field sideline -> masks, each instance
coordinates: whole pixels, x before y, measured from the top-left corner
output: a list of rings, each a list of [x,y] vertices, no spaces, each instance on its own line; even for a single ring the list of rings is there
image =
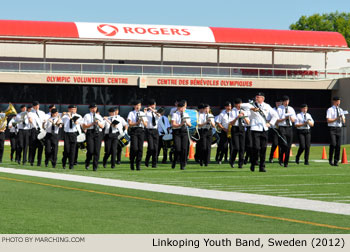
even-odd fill
[[[81,183],[2,173],[0,168],[0,199],[2,203],[2,214],[0,218],[0,233],[350,233],[350,222],[347,215],[333,214],[260,205],[154,192]],[[6,146],[2,167],[17,168],[115,179],[213,190],[306,199],[347,204],[350,202],[350,165],[330,166],[325,162],[319,162],[323,147],[313,147],[311,153],[311,166],[292,164],[287,168],[281,167],[277,163],[267,165],[267,173],[251,173],[247,165],[243,169],[229,168],[228,164],[219,165],[213,164],[203,168],[191,161],[185,171],[172,170],[169,164],[159,164],[157,169],[142,167],[140,172],[130,171],[126,159],[115,169],[99,167],[98,172],[86,171],[83,165],[84,155],[80,152],[79,164],[75,170],[63,170],[58,163],[57,169],[41,167],[21,166],[9,161],[9,147]],[[297,149],[293,148],[294,155]]]

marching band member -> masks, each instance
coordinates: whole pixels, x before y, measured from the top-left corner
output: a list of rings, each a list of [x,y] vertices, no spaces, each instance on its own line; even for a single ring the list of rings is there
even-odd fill
[[[76,106],[74,105],[69,105],[68,108],[68,113],[63,113],[62,120],[63,124],[64,136],[64,150],[63,154],[62,163],[63,169],[65,169],[67,160],[68,158],[69,165],[69,169],[73,169],[74,167],[74,163],[76,152],[77,140],[78,132],[78,128],[82,122],[82,117],[78,114],[76,112]]]
[[[21,108],[21,112],[17,114],[16,119],[15,119],[18,126],[18,137],[16,163],[20,164],[22,158],[22,164],[25,165],[27,161],[27,154],[30,140],[31,124],[32,119],[28,116],[28,112],[26,107],[25,105],[21,105],[20,110]]]
[[[175,155],[172,164],[172,168],[174,169],[179,156],[180,158],[180,170],[184,170],[186,166],[187,152],[188,145],[189,143],[187,127],[191,127],[191,123],[188,115],[185,111],[185,105],[183,102],[179,102],[177,106],[177,111],[172,115],[171,122],[175,147]]]
[[[7,120],[5,117],[3,121],[0,125],[0,163],[2,163],[2,161],[4,149],[5,133],[7,125]]]
[[[266,150],[267,146],[268,138],[268,130],[271,125],[275,124],[278,116],[275,112],[270,105],[264,102],[265,98],[264,93],[260,92],[255,95],[255,101],[252,103],[245,103],[241,104],[241,108],[245,110],[250,110],[251,113],[250,116],[251,129],[253,141],[253,146],[251,160],[251,165],[250,170],[253,171],[255,170],[255,165],[258,159],[259,154],[260,156],[259,172],[266,172],[265,167]],[[272,117],[271,118],[270,122],[266,121],[268,116]]]
[[[116,124],[112,124],[112,121],[114,121],[115,109],[114,107],[108,109],[109,116],[104,117],[105,122],[104,133],[104,152],[103,163],[103,167],[106,168],[107,161],[110,155],[111,156],[112,154],[111,167],[111,168],[115,168],[115,154],[113,157],[112,153],[116,153],[116,146],[119,144],[117,143],[118,138],[113,137],[117,135],[116,133],[118,133],[116,127],[112,127],[117,125]],[[112,134],[113,128],[115,128],[115,131],[113,135]],[[115,148],[115,152],[113,151]],[[113,159],[114,157],[114,161],[113,163]]]
[[[308,108],[307,104],[302,104],[301,107],[301,112],[297,115],[295,125],[297,128],[298,135],[299,139],[299,148],[296,157],[295,161],[298,165],[300,157],[304,150],[305,150],[304,159],[304,163],[305,165],[309,165],[309,154],[311,142],[311,129],[314,125],[314,121],[310,114],[308,112],[307,114]]]
[[[163,140],[163,136],[167,134],[170,134],[171,130],[170,122],[169,121],[167,116],[165,116],[165,110],[164,108],[160,108],[158,111],[158,112],[161,116],[158,122],[158,126],[159,142],[158,157],[162,148],[163,150],[163,157],[162,162],[164,165],[167,161],[167,147],[164,143]]]
[[[234,102],[234,107],[231,111],[232,116],[233,120],[229,123],[231,126],[231,142],[232,148],[230,156],[230,164],[233,169],[234,165],[237,154],[239,155],[238,168],[242,168],[243,166],[244,159],[245,141],[245,134],[244,121],[248,126],[249,124],[249,119],[245,116],[245,112],[241,109],[242,100],[240,98],[236,98]]]
[[[147,152],[145,160],[145,166],[148,167],[150,158],[152,157],[152,168],[156,168],[157,167],[158,145],[159,140],[158,127],[158,121],[161,115],[157,113],[156,106],[156,101],[152,98],[149,102],[149,107],[145,109],[146,118],[147,118],[146,134],[148,145]]]
[[[284,167],[288,167],[291,146],[293,138],[293,131],[292,124],[295,122],[296,118],[295,109],[294,111],[293,107],[289,106],[289,97],[285,95],[285,96],[282,97],[282,105],[278,107],[277,111],[279,118],[277,121],[279,128],[280,135],[285,139],[287,143],[286,143],[280,139],[279,144],[279,145],[281,149],[279,157],[279,163],[282,167],[282,163],[284,163]]]
[[[243,122],[243,124],[245,128],[245,153],[244,162],[242,163],[246,164],[249,162],[247,161],[251,159],[252,146],[253,142],[252,139],[251,128],[250,124],[247,124],[245,119]],[[244,111],[246,115],[248,118],[249,123],[250,123],[249,119],[250,113],[250,111]]]
[[[130,144],[131,148],[130,153],[130,169],[133,170],[135,169],[134,165],[136,161],[136,170],[140,170],[140,166],[142,158],[143,153],[144,135],[144,128],[147,127],[148,122],[147,119],[142,111],[140,111],[141,107],[141,102],[138,100],[134,102],[134,110],[129,112],[127,119],[128,121],[130,134]]]
[[[120,108],[116,106],[114,115],[117,121],[121,123],[122,128],[118,128],[121,129],[126,133],[127,133],[128,129],[128,125],[124,118],[119,115]],[[116,163],[118,166],[121,162],[122,147],[119,143],[117,146]]]
[[[174,114],[177,110],[178,101],[176,100],[174,104],[174,106],[175,107],[171,108],[169,115],[170,118],[172,118],[173,112]]]
[[[217,124],[221,130],[220,136],[219,147],[218,145],[220,155],[219,155],[218,159],[218,163],[221,164],[223,158],[228,149],[228,143],[229,141],[227,136],[228,132],[229,123],[233,120],[231,112],[232,106],[231,102],[226,101],[224,107],[225,105],[225,110],[221,112],[217,120]]]
[[[200,140],[197,142],[199,154],[200,165],[208,166],[208,165],[210,161],[211,147],[212,139],[212,130],[215,126],[214,117],[210,112],[209,114],[210,108],[208,104],[203,104],[203,112],[199,114],[198,123],[199,132],[200,136]]]
[[[337,96],[335,96],[332,100],[333,106],[328,109],[327,112],[326,116],[328,125],[330,132],[330,140],[331,140],[329,148],[329,164],[333,166],[338,166],[338,164],[340,157],[341,142],[342,128],[345,124],[345,120],[344,111],[339,107],[341,102],[341,98]]]
[[[8,126],[10,133],[10,141],[11,149],[10,158],[12,162],[15,153],[15,160],[18,160],[17,146],[18,142],[18,126],[16,120],[16,116],[13,116],[9,122]]]
[[[87,129],[86,136],[87,147],[87,151],[85,163],[85,167],[88,171],[91,159],[93,159],[93,171],[97,171],[98,167],[98,163],[100,155],[100,150],[102,142],[102,130],[106,124],[103,119],[97,112],[98,109],[96,104],[92,103],[89,107],[90,113],[86,114],[83,119],[83,129]]]
[[[196,162],[201,164],[202,167],[203,163],[203,162],[204,161],[200,162],[200,157],[201,153],[200,152],[201,140],[201,136],[197,136],[198,140],[199,139],[196,144],[195,149],[195,153],[194,157]],[[198,120],[199,122],[199,117],[204,111],[204,103],[200,103],[198,106]],[[199,126],[198,124],[198,128],[199,130]],[[200,132],[199,133],[200,135]]]
[[[272,144],[270,152],[269,161],[269,163],[273,163],[273,156],[276,149],[278,145],[278,141],[279,139],[277,134],[276,131],[270,130],[272,131],[269,131],[271,139]],[[278,107],[281,106],[282,102],[281,99],[277,99],[275,102],[275,107],[273,109],[277,112]],[[275,125],[271,125],[272,128],[276,128],[276,126]],[[281,151],[279,148],[279,152]],[[279,155],[280,157],[280,154]]]
[[[47,167],[50,160],[52,164],[52,168],[55,168],[57,163],[58,144],[59,138],[59,130],[62,126],[61,125],[62,121],[58,114],[58,112],[56,108],[52,108],[50,114],[50,118],[49,118],[43,122],[43,128],[47,130],[47,134],[45,138],[45,166]]]
[[[35,160],[36,150],[37,152],[37,166],[41,166],[42,155],[43,149],[43,145],[41,141],[38,138],[39,133],[43,131],[42,126],[43,122],[46,118],[46,114],[42,111],[40,109],[40,105],[38,101],[34,101],[32,105],[33,105],[33,107],[32,111],[28,114],[29,116],[32,120],[32,129],[31,134],[32,132],[31,140],[32,138],[32,145],[30,149],[31,150],[29,163],[33,166],[34,160]]]

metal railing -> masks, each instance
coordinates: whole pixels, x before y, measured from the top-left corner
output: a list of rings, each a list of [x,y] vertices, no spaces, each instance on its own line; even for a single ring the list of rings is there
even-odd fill
[[[14,61],[0,61],[0,72],[26,72],[49,73],[101,74],[122,75],[151,75],[174,76],[218,77],[229,78],[270,78],[293,79],[334,79],[350,77],[350,69],[325,70],[311,69],[263,68],[239,67],[223,67],[201,66],[167,65],[127,64],[90,63],[53,62],[36,62]]]

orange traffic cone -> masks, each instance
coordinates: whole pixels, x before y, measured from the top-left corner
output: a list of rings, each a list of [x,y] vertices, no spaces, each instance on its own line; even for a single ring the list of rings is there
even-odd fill
[[[189,154],[189,159],[192,160],[194,159],[194,147],[192,142],[191,142]]]
[[[273,157],[274,158],[278,159],[279,157],[279,147],[277,146],[274,152]]]
[[[125,157],[128,158],[130,157],[129,148],[130,147],[126,146],[126,150]]]
[[[347,149],[343,148],[342,159],[341,163],[344,164],[348,164],[346,150]]]
[[[323,159],[327,160],[327,156],[325,146],[323,146],[322,159]]]

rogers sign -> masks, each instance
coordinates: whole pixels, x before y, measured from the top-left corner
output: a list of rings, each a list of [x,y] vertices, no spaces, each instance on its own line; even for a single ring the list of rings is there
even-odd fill
[[[152,27],[148,28],[140,27],[131,27],[123,26],[125,27],[121,27],[121,31],[125,33],[126,34],[142,34],[163,35],[174,35],[187,36],[191,35],[190,31],[188,29],[182,28],[184,29],[174,28],[162,28]],[[118,28],[112,25],[104,24],[102,24],[97,26],[98,31],[104,35],[107,36],[115,36],[119,30]]]
[[[123,24],[79,23],[75,23],[79,34],[79,38],[106,39],[129,40],[141,40],[164,41],[184,41],[207,42],[215,42],[214,35],[209,27],[176,26],[160,25],[145,25]]]

